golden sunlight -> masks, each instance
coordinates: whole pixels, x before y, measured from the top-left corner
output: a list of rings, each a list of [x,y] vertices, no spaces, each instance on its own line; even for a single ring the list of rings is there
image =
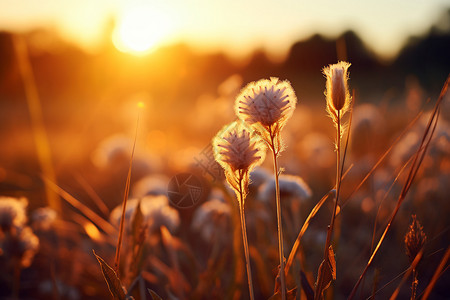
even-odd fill
[[[138,55],[144,55],[154,50],[164,42],[168,40],[169,36],[173,29],[172,23],[166,14],[152,7],[146,6],[135,6],[124,11],[120,17],[117,25],[113,33],[112,39],[115,46],[118,50]]]

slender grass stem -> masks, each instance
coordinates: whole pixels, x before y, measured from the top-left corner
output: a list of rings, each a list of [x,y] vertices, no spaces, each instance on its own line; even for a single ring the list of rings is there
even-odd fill
[[[244,204],[244,197],[242,183],[242,175],[239,184],[240,193],[239,206],[240,213],[241,227],[243,241],[246,263],[246,265],[248,281],[250,297],[251,300],[254,300],[254,295],[251,270],[248,243],[246,225],[245,219]]]
[[[413,276],[413,282],[416,275],[414,275],[417,266],[423,255],[423,248],[422,248],[411,263],[411,264],[407,271],[405,272],[403,277],[401,281],[389,299],[390,300],[396,300],[399,294],[400,290],[403,285],[412,274]],[[414,300],[415,298],[415,293],[414,295]],[[413,299],[412,296],[411,299]]]
[[[136,125],[134,140],[131,154],[129,167],[126,182],[123,201],[122,204],[122,213],[120,221],[118,240],[117,243],[114,264],[114,269],[118,276],[119,276],[120,255],[122,243],[124,227],[126,208],[130,187],[131,175],[133,158],[134,156],[137,137],[139,125],[140,113],[139,109],[137,118]]]
[[[328,248],[331,243],[331,239],[334,227],[339,198],[341,182],[341,154],[341,119],[340,112],[338,109],[337,114],[338,115],[337,122],[337,152],[336,150],[337,155],[336,160],[337,160],[336,177],[336,197],[335,201],[329,230],[327,236],[327,241],[326,246],[324,252],[324,256],[325,258],[328,252]]]
[[[270,146],[272,151],[273,157],[274,169],[276,189],[276,198],[277,218],[278,238],[279,248],[280,270],[280,280],[282,300],[286,300],[286,292],[284,258],[283,236],[282,227],[281,205],[280,200],[279,177],[279,172],[277,158],[277,153],[275,149],[274,137],[271,133],[271,144]]]
[[[446,81],[430,117],[418,149],[414,155],[414,158],[410,168],[410,171],[398,198],[397,203],[386,227],[370,257],[363,271],[348,297],[349,300],[353,299],[362,279],[366,273],[385,238],[385,237],[391,226],[403,201],[404,201],[409,190],[413,182],[423,160],[427,149],[430,143],[437,125],[439,114],[439,110],[441,102],[445,95],[450,81],[450,75]],[[422,299],[426,299],[425,295]]]
[[[411,300],[415,300],[416,298],[416,293],[418,282],[417,276],[417,272],[415,268],[412,271],[412,277],[411,294]]]
[[[23,82],[25,95],[30,116],[31,126],[35,144],[38,161],[43,175],[51,181],[56,183],[56,175],[52,161],[52,155],[47,133],[44,122],[42,107],[35,79],[29,57],[27,45],[25,41],[22,37],[15,35],[13,38],[14,47],[17,56],[19,71]],[[60,213],[62,212],[61,201],[57,194],[50,188],[48,184],[45,183],[45,192],[48,205]]]
[[[422,300],[426,300],[430,297],[431,292],[440,276],[444,273],[447,268],[445,267],[450,257],[450,247],[448,247],[442,259],[433,276],[428,285],[423,293]]]
[[[324,262],[328,261],[329,249],[331,242],[332,234],[333,232],[336,215],[338,204],[341,182],[341,161],[340,157],[341,149],[341,117],[340,112],[341,111],[337,110],[337,123],[336,130],[337,128],[336,147],[337,158],[336,171],[336,196],[333,210],[330,223],[328,227],[327,236],[324,251]],[[323,281],[323,274],[322,272],[317,281],[316,291],[315,295],[315,299],[319,299],[321,293],[319,291],[322,285]]]

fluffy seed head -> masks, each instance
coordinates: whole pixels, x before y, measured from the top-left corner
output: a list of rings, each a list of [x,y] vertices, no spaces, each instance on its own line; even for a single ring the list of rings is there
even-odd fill
[[[348,88],[348,68],[350,67],[350,63],[342,61],[336,64],[330,65],[328,67],[324,68],[323,72],[327,79],[326,88],[327,106],[331,109],[337,111],[344,110],[344,112],[348,109],[350,102],[350,96]]]
[[[300,176],[281,174],[279,177],[279,185],[280,193],[285,197],[299,200],[304,201],[310,198],[312,194],[312,192],[310,188],[307,184]],[[264,185],[260,187],[260,197],[262,201],[269,202],[272,198],[276,191],[276,187],[274,178],[271,178],[271,180],[268,180]]]
[[[281,148],[281,142],[279,136],[281,130],[291,116],[296,105],[297,101],[294,91],[291,85],[288,81],[281,81],[277,78],[273,77],[269,79],[262,79],[256,82],[251,82],[241,91],[236,100],[235,107],[236,115],[247,124],[250,128],[258,133],[267,143],[271,144],[271,135],[277,139],[279,151]]]
[[[19,256],[22,267],[29,267],[31,264],[33,259],[39,248],[39,238],[35,235],[30,227],[25,227],[20,229],[19,229],[16,243],[17,247],[15,250],[14,255]]]
[[[266,147],[264,143],[259,136],[252,134],[241,121],[237,121],[225,126],[213,139],[213,146],[215,159],[224,169],[227,180],[238,195],[242,188],[248,188],[249,172],[256,166],[260,164],[264,160]],[[243,187],[239,186],[242,181]]]
[[[0,196],[0,230],[5,232],[10,230],[13,228],[19,228],[24,226],[27,221],[26,210],[28,203],[26,198],[16,198],[4,196]]]
[[[200,234],[201,237],[207,242],[213,243],[216,242],[225,242],[229,241],[229,235],[231,224],[231,209],[230,205],[218,199],[214,198],[203,203],[195,212],[193,216],[191,227]]]
[[[40,231],[49,231],[57,218],[57,212],[51,208],[49,207],[42,207],[37,209],[32,213],[31,221],[32,219],[32,227],[35,231],[39,230]]]
[[[163,195],[147,195],[139,199],[136,198],[128,200],[125,215],[125,229],[130,233],[132,229],[132,220],[138,206],[139,200],[142,214],[144,219],[144,224],[148,225],[148,230],[150,234],[157,232],[163,226],[167,227],[171,233],[176,231],[180,223],[180,219],[178,211],[170,206],[167,196]],[[110,220],[112,224],[118,227],[119,226],[122,213],[122,204],[113,209],[110,215]]]
[[[416,215],[412,215],[413,220],[410,225],[409,230],[405,236],[405,242],[406,252],[411,263],[412,262],[423,246],[426,240],[426,236],[424,232],[423,233],[423,228],[417,220]]]

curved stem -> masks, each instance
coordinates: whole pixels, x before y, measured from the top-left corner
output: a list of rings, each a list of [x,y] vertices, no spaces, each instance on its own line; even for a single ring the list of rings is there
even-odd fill
[[[324,261],[328,260],[329,247],[330,247],[332,235],[333,232],[336,215],[337,210],[340,191],[341,179],[341,161],[340,157],[341,143],[341,119],[340,112],[338,109],[337,114],[337,124],[336,129],[337,127],[336,150],[337,155],[336,182],[336,196],[333,211],[331,218],[330,224],[328,228],[326,241],[324,251]],[[317,300],[319,296],[318,289],[322,286],[323,276],[320,276],[317,281],[315,297]]]
[[[282,227],[281,206],[280,201],[279,178],[279,174],[277,158],[277,154],[275,148],[274,141],[274,137],[271,133],[271,148],[273,156],[274,168],[275,177],[276,191],[276,200],[277,216],[278,238],[279,248],[280,270],[280,276],[281,292],[282,300],[286,300],[286,292],[284,264],[284,255],[283,238]]]
[[[254,300],[254,294],[253,289],[252,276],[250,264],[250,259],[249,255],[248,242],[246,228],[245,216],[244,209],[244,199],[242,183],[242,175],[239,184],[239,194],[240,192],[239,207],[240,212],[241,228],[243,241],[246,263],[246,265],[248,281],[250,297],[251,300]]]

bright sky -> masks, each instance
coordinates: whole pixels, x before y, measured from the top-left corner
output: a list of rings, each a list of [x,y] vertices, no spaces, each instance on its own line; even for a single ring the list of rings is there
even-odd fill
[[[64,37],[77,42],[86,47],[96,47],[96,41],[100,41],[106,25],[114,16],[118,23],[128,14],[128,19],[138,19],[135,11],[147,12],[151,20],[148,24],[138,23],[135,27],[144,28],[147,33],[152,31],[152,43],[168,43],[182,41],[188,42],[198,50],[207,51],[223,49],[234,55],[247,54],[256,48],[264,48],[273,54],[285,54],[292,43],[315,33],[334,36],[349,28],[354,29],[377,53],[388,56],[396,53],[408,36],[424,33],[450,5],[448,0],[349,0],[345,1],[329,0],[271,0],[165,0],[161,1],[111,0],[19,0],[0,0],[0,30],[25,30],[40,27],[54,28]],[[137,39],[131,27],[122,34],[122,39]]]

